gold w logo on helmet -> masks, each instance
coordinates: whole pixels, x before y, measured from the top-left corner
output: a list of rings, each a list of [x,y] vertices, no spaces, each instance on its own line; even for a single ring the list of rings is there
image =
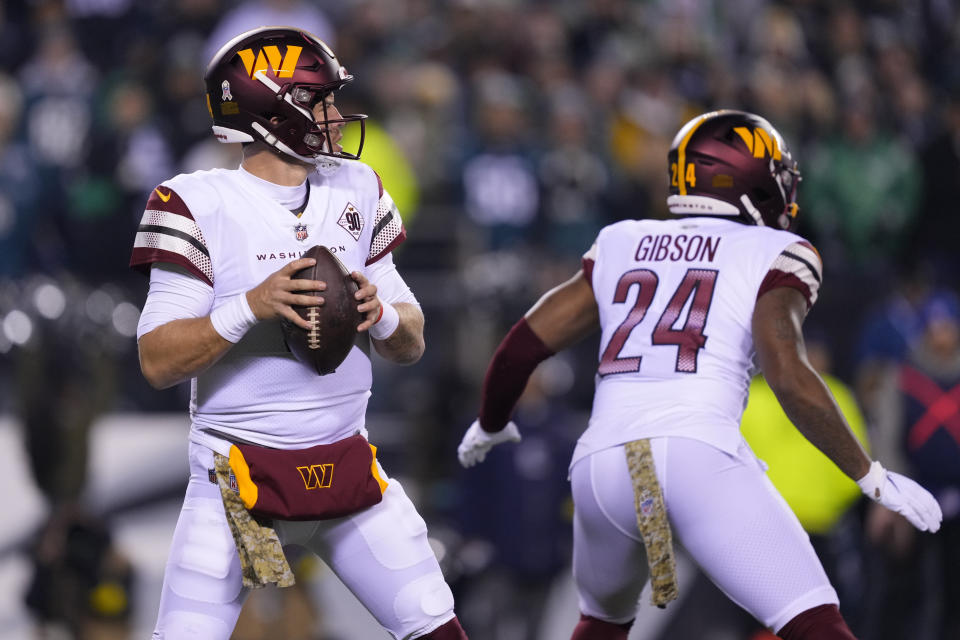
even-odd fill
[[[292,77],[302,50],[301,46],[287,45],[285,55],[281,56],[278,46],[271,45],[262,47],[255,55],[253,49],[245,49],[237,52],[244,64],[248,74],[252,77],[256,72],[272,70],[277,77],[282,78]]]
[[[775,160],[781,160],[781,153],[777,139],[770,136],[768,132],[760,127],[756,127],[751,131],[748,127],[741,126],[733,129],[744,141],[748,148],[756,158],[762,158],[769,154]]]

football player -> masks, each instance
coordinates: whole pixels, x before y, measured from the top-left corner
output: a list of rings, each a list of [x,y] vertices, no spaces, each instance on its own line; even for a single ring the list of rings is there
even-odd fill
[[[189,380],[191,384],[189,452],[191,476],[167,562],[154,640],[229,639],[246,595],[247,566],[241,562],[226,496],[214,471],[217,455],[228,456],[234,470],[233,445],[256,445],[273,450],[299,450],[367,435],[364,423],[372,376],[369,350],[355,346],[334,373],[322,377],[292,356],[284,344],[279,319],[310,328],[291,306],[323,303],[299,291],[323,291],[324,282],[295,279],[291,275],[315,261],[297,257],[316,242],[327,246],[346,265],[359,286],[356,303],[366,319],[357,327],[383,357],[400,364],[417,362],[424,350],[422,313],[416,299],[394,266],[390,252],[406,238],[400,215],[374,171],[357,161],[362,147],[350,152],[341,148],[342,128],[349,123],[362,127],[365,115],[341,115],[334,94],[353,80],[324,41],[296,28],[264,27],[241,34],[222,47],[207,67],[205,82],[214,135],[220,142],[244,144],[241,166],[179,175],[159,185],[150,195],[133,248],[131,266],[150,271],[150,287],[137,334],[143,375],[159,389]],[[396,480],[388,478],[375,460],[365,467],[381,483],[382,501],[347,516],[313,520],[272,520],[271,527],[280,543],[305,546],[322,558],[394,638],[466,639],[453,610],[453,597],[428,542],[425,523]],[[328,479],[342,477],[339,471],[314,482],[317,470],[304,466],[301,490],[330,489]],[[261,546],[249,551],[255,578],[262,577]],[[242,487],[239,475],[229,482]]]
[[[626,220],[603,228],[582,260],[582,268],[574,277],[546,293],[508,333],[492,358],[483,385],[480,416],[466,432],[457,452],[464,467],[481,462],[492,445],[521,438],[509,415],[531,372],[543,360],[600,328],[601,336],[592,415],[573,453],[570,475],[575,506],[573,568],[582,613],[573,640],[626,639],[641,589],[650,578],[654,604],[663,606],[678,595],[671,543],[675,535],[713,582],[733,600],[785,640],[849,640],[854,637],[839,613],[837,597],[801,525],[765,475],[765,466],[749,450],[738,430],[751,376],[757,365],[795,426],[875,501],[905,516],[919,530],[936,532],[942,517],[938,502],[920,485],[873,462],[852,434],[823,381],[807,361],[801,326],[822,285],[822,262],[814,247],[790,231],[798,211],[795,199],[800,173],[781,135],[764,119],[744,111],[720,110],[695,117],[678,132],[668,153],[670,192],[667,202],[672,220]]]

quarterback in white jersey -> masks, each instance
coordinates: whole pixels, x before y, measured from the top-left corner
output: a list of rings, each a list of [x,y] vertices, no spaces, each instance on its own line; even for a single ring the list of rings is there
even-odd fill
[[[699,115],[679,130],[668,155],[671,194],[666,203],[676,219],[619,222],[602,229],[573,278],[544,295],[502,341],[487,370],[478,420],[468,429],[457,452],[464,467],[482,461],[490,447],[522,437],[509,415],[535,366],[548,357],[600,328],[601,336],[592,415],[574,451],[569,473],[575,506],[573,567],[582,614],[571,640],[626,640],[643,584],[651,580],[653,605],[664,606],[678,595],[672,546],[675,535],[714,583],[739,605],[786,640],[850,640],[854,637],[839,614],[837,597],[803,529],[741,437],[739,427],[751,375],[759,368],[797,428],[860,485],[869,497],[904,515],[920,530],[937,531],[942,517],[937,500],[912,480],[888,471],[870,459],[850,432],[829,391],[807,361],[801,331],[802,320],[817,298],[823,267],[815,248],[788,230],[796,216],[795,193],[800,174],[781,136],[766,120],[747,112],[725,110]]]
[[[229,639],[249,589],[266,584],[289,585],[282,545],[302,545],[321,557],[393,637],[463,640],[467,637],[453,612],[453,598],[426,537],[426,525],[397,481],[386,476],[366,438],[365,413],[372,382],[369,343],[387,360],[403,364],[416,362],[423,352],[423,317],[416,299],[393,265],[391,251],[406,238],[400,214],[374,171],[340,146],[343,126],[367,116],[342,116],[334,103],[334,93],[352,80],[327,46],[311,34],[295,28],[263,27],[237,36],[217,53],[204,76],[214,133],[221,142],[244,142],[244,159],[238,169],[204,171],[173,177],[151,192],[134,244],[130,266],[150,272],[150,289],[137,331],[142,369],[147,380],[159,389],[190,380],[190,482],[169,555],[154,640]],[[323,304],[305,291],[324,291],[326,283],[292,277],[315,260],[300,257],[314,244],[322,244],[340,259],[358,285],[356,307],[363,315],[359,339],[335,371],[321,377],[286,348],[279,320],[310,328],[292,307]],[[270,460],[281,460],[295,487],[300,503],[285,503],[266,521],[260,498],[276,477]],[[361,453],[361,462],[298,466],[293,455],[316,451]],[[361,486],[341,483],[356,476],[374,489],[375,499],[357,499]],[[338,496],[322,508],[304,505],[320,496]]]

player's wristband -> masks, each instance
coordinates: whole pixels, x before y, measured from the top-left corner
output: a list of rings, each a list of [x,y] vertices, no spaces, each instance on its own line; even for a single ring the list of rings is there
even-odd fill
[[[371,337],[377,340],[385,340],[391,336],[396,330],[400,322],[399,314],[394,306],[381,300],[381,312],[379,318],[368,330]]]
[[[232,343],[237,343],[252,326],[257,323],[257,319],[252,311],[245,293],[233,297],[223,304],[215,308],[210,315],[210,319],[214,328],[223,338]]]

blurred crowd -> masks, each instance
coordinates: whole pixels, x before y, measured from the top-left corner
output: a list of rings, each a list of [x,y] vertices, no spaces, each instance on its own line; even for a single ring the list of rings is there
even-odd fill
[[[455,468],[454,447],[473,417],[486,361],[506,329],[541,292],[573,274],[599,228],[618,219],[666,216],[667,148],[680,125],[700,111],[737,107],[764,115],[785,135],[801,168],[799,233],[816,244],[825,261],[824,293],[808,319],[808,329],[832,356],[831,368],[865,417],[867,438],[878,453],[940,492],[948,525],[930,550],[892,522],[880,522],[864,505],[847,503],[854,523],[844,529],[851,555],[882,558],[891,568],[871,583],[898,587],[891,596],[854,580],[849,585],[853,627],[864,638],[959,638],[943,626],[960,600],[957,519],[960,512],[960,398],[950,392],[960,381],[960,308],[957,303],[960,219],[960,7],[948,0],[388,0],[22,0],[0,4],[0,410],[23,419],[31,462],[41,486],[53,505],[74,503],[84,479],[84,436],[95,416],[106,411],[183,411],[186,389],[154,392],[139,377],[134,336],[147,281],[126,269],[134,233],[150,190],[176,173],[239,164],[239,151],[212,139],[201,79],[208,59],[234,34],[264,24],[289,24],[308,29],[327,41],[356,80],[336,96],[342,111],[370,114],[363,159],[377,169],[402,212],[409,238],[395,258],[422,303],[427,320],[427,356],[412,370],[378,366],[371,412],[396,416],[402,434],[383,434],[385,465],[420,486],[418,503],[453,550],[447,572],[460,591],[463,624],[477,639],[533,638],[548,586],[568,562],[569,511],[564,468],[589,406],[597,347],[595,339],[541,367],[517,418],[530,435],[519,447],[491,454],[488,471],[465,475]],[[890,596],[899,598],[898,618],[919,620],[907,634],[879,621]],[[922,434],[905,435],[925,419]]]

